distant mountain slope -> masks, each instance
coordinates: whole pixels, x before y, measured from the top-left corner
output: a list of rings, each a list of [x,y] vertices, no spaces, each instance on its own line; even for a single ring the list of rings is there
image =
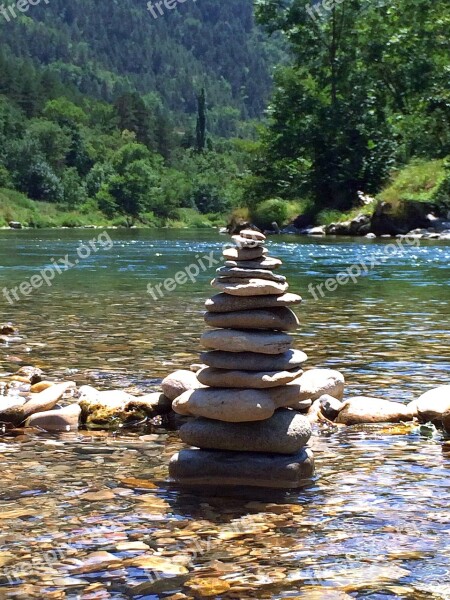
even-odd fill
[[[197,91],[203,84],[207,88],[210,110],[223,113],[231,110],[236,118],[246,119],[260,116],[266,106],[272,83],[271,79],[272,65],[283,59],[283,51],[276,41],[270,40],[254,25],[252,0],[189,0],[156,19],[152,17],[144,0],[111,0],[104,2],[89,0],[50,0],[49,5],[43,2],[9,23],[0,17],[1,46],[17,57],[30,57],[37,63],[50,66],[66,83],[74,83],[82,93],[110,101],[123,92],[136,88],[142,95],[153,94],[155,104],[161,103],[167,108],[179,114],[195,112]]]

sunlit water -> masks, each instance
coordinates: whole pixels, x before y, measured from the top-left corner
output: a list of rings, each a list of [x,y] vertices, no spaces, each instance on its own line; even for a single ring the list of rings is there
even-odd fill
[[[56,436],[0,437],[0,598],[61,598],[74,599],[133,598],[213,598],[406,599],[450,599],[449,497],[450,454],[442,452],[442,436],[426,437],[383,426],[322,432],[312,439],[318,474],[307,490],[286,494],[258,491],[192,495],[171,486],[167,479],[167,460],[180,445],[176,433],[161,429],[117,434],[85,433]],[[101,249],[12,306],[0,291],[3,321],[13,320],[26,340],[0,348],[0,370],[4,375],[27,363],[42,367],[49,376],[69,379],[107,389],[121,388],[137,394],[151,391],[168,372],[198,362],[199,336],[203,329],[202,310],[214,269],[205,269],[195,282],[182,285],[155,301],[146,289],[171,277],[210,254],[217,260],[227,238],[211,232],[111,231],[114,247]],[[281,258],[292,290],[305,298],[298,312],[302,324],[294,343],[309,355],[309,366],[338,368],[346,375],[348,395],[363,394],[404,402],[450,380],[449,318],[450,246],[442,242],[421,242],[371,268],[371,255],[386,256],[388,241],[314,239],[279,237],[269,240],[270,253]],[[76,259],[77,246],[98,236],[100,231],[0,232],[0,287],[14,288],[65,255]],[[362,277],[320,297],[316,286],[364,259],[369,267]],[[121,545],[126,542],[146,543],[147,562],[138,559],[146,551]]]

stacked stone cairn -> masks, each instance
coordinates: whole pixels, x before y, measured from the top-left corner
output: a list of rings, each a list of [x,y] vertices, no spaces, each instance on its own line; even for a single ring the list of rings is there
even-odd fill
[[[307,418],[299,412],[308,408],[311,402],[300,400],[300,385],[296,382],[303,372],[301,368],[307,357],[302,351],[292,349],[292,337],[286,332],[295,330],[300,322],[290,307],[301,302],[301,297],[288,292],[286,278],[272,272],[282,264],[280,260],[268,256],[263,233],[251,230],[245,230],[232,238],[237,246],[224,249],[225,264],[217,270],[217,276],[210,285],[221,291],[206,302],[205,324],[214,328],[201,336],[201,344],[206,350],[200,356],[205,366],[196,374],[201,387],[185,392],[174,401],[173,408],[178,414],[193,417],[180,427],[181,440],[194,448],[181,450],[170,461],[170,476],[178,482],[190,486],[254,486],[287,489],[301,487],[314,473],[313,453],[305,447],[311,435],[311,427]]]

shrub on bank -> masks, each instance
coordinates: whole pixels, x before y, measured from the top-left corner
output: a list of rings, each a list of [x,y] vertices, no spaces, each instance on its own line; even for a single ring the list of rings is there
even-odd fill
[[[254,224],[261,229],[272,229],[272,225],[275,221],[281,228],[286,222],[289,215],[288,207],[286,202],[278,198],[272,198],[264,201],[256,206],[251,212],[251,219]]]

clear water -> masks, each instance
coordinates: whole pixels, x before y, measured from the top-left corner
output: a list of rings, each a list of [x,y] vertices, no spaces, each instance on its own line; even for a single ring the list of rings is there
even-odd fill
[[[406,599],[450,599],[449,531],[450,454],[443,451],[441,434],[427,437],[394,426],[319,432],[311,442],[316,454],[317,476],[307,490],[285,494],[258,491],[206,497],[183,492],[167,483],[167,462],[180,445],[176,433],[162,428],[116,434],[84,433],[53,436],[19,435],[0,438],[0,598],[146,598],[209,598]],[[1,292],[2,320],[15,322],[25,340],[0,348],[0,371],[4,375],[27,363],[42,367],[49,376],[73,379],[105,389],[122,388],[137,394],[151,391],[168,372],[198,361],[203,302],[212,292],[213,267],[202,272],[195,283],[184,284],[155,301],[146,291],[212,252],[217,260],[227,238],[210,231],[109,231],[115,245],[101,249],[11,306]],[[305,301],[298,310],[301,326],[294,344],[308,353],[310,366],[337,368],[346,375],[348,395],[365,394],[406,403],[432,387],[450,383],[449,315],[450,247],[446,242],[421,242],[371,268],[361,277],[321,296],[314,287],[364,259],[369,267],[373,253],[386,257],[392,240],[316,239],[277,237],[269,240],[270,253],[283,259],[282,272]],[[78,245],[100,235],[98,230],[0,232],[0,289],[16,287],[61,257],[76,258]],[[123,542],[144,542],[149,548],[130,550]],[[240,529],[230,534],[232,524]]]

